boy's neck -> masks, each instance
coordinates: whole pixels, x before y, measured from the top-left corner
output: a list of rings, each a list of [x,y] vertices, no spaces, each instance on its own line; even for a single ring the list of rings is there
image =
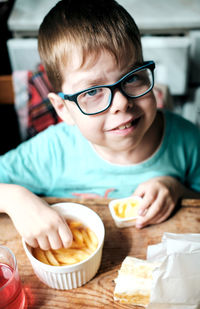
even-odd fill
[[[104,159],[114,164],[125,165],[137,164],[142,162],[146,160],[152,156],[158,148],[160,145],[162,140],[164,129],[163,113],[159,111],[158,111],[154,120],[151,126],[148,131],[145,135],[142,142],[134,149],[130,149],[123,151],[118,152],[118,153],[114,150],[109,150],[97,145],[93,145],[94,148],[99,155]]]

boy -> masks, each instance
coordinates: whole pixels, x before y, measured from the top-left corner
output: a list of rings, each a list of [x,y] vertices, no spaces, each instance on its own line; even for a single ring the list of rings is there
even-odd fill
[[[89,193],[103,196],[106,190],[110,188],[109,198],[124,197],[133,194],[143,197],[143,205],[140,210],[140,217],[137,222],[137,228],[162,222],[168,218],[180,198],[185,197],[200,198],[200,133],[194,125],[183,119],[168,112],[157,111],[155,98],[152,91],[154,63],[150,61],[144,64],[138,28],[128,13],[113,0],[63,0],[58,3],[44,19],[39,32],[39,52],[49,78],[55,90],[49,97],[56,111],[64,122],[50,128],[1,157],[0,162],[0,179],[2,183],[0,187],[0,211],[5,212],[11,217],[17,229],[30,245],[34,247],[39,246],[43,249],[66,247],[71,244],[71,234],[64,220],[36,195],[57,196],[70,196]]]

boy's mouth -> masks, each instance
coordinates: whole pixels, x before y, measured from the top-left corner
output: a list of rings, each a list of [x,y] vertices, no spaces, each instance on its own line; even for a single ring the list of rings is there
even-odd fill
[[[117,127],[112,130],[122,130],[127,129],[133,126],[134,127],[137,125],[141,117],[139,117],[131,121]]]

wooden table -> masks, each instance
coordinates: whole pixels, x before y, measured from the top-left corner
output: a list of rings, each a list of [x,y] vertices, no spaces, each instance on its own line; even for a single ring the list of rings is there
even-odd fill
[[[90,309],[101,308],[139,308],[134,306],[120,304],[113,301],[114,280],[117,276],[117,271],[125,257],[129,255],[139,258],[145,259],[148,245],[159,243],[164,232],[183,233],[200,233],[200,200],[183,200],[181,206],[171,218],[162,224],[147,227],[141,230],[136,230],[134,227],[122,229],[115,227],[107,206],[109,201],[105,199],[85,200],[48,198],[47,200],[50,204],[58,202],[71,201],[80,203],[85,205],[97,212],[104,222],[106,233],[105,241],[101,266],[96,276],[88,283],[84,286],[76,289],[66,291],[56,290],[49,288],[40,281],[33,272],[32,267],[23,249],[21,239],[9,217],[4,214],[0,214],[0,244],[7,246],[15,253],[21,278],[28,301],[28,308],[45,308],[51,309],[58,308],[62,309],[66,308],[75,309],[92,308]]]

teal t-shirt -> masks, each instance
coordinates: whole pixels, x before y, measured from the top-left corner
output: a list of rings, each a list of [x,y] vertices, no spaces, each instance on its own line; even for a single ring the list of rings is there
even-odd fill
[[[113,198],[125,197],[131,195],[139,184],[151,178],[164,175],[173,176],[188,187],[200,192],[200,132],[196,126],[188,121],[170,112],[164,112],[165,126],[164,135],[160,146],[154,154],[146,160],[138,164],[126,165],[119,165],[108,162],[101,158],[96,152],[92,146],[81,134],[76,126],[69,126],[64,123],[60,123],[47,129],[41,133],[0,157],[0,182],[5,183],[12,183],[22,185],[37,194],[46,196],[69,197],[74,197],[74,195],[86,197],[90,194],[94,196],[103,196],[109,191],[108,197]]]

